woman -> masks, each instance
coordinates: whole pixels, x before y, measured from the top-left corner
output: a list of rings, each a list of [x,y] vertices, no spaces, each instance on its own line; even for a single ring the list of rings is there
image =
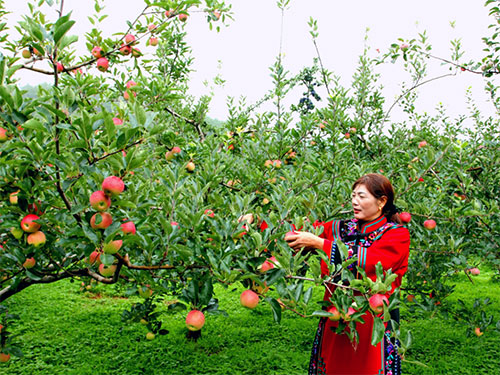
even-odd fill
[[[358,179],[352,186],[352,205],[354,212],[354,218],[350,220],[337,220],[321,224],[325,228],[319,237],[309,232],[298,232],[285,238],[293,249],[310,248],[323,250],[329,257],[331,263],[341,263],[340,255],[335,241],[340,240],[349,248],[349,256],[357,256],[358,260],[351,269],[356,274],[357,268],[363,268],[367,276],[374,280],[376,279],[375,266],[380,260],[385,271],[389,269],[398,275],[387,297],[401,284],[401,280],[407,269],[410,240],[409,231],[401,225],[394,202],[394,192],[390,181],[384,176],[377,174],[368,174]],[[356,374],[371,375],[380,374],[393,375],[400,374],[400,359],[397,353],[397,345],[390,338],[390,327],[386,328],[384,340],[376,346],[371,345],[373,318],[369,311],[363,316],[364,324],[356,324],[360,342],[354,348],[347,335],[334,333],[337,323],[327,318],[321,318],[313,346],[309,368],[309,374]],[[321,267],[323,276],[328,275],[328,265],[322,261]],[[399,312],[393,310],[391,316],[395,321],[399,320]],[[331,295],[328,288],[325,292],[324,300],[329,300]]]

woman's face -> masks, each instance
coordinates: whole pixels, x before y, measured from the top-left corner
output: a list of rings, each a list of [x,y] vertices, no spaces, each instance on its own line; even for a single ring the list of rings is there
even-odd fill
[[[386,201],[386,196],[379,199],[375,198],[368,190],[364,184],[358,184],[354,189],[352,193],[352,205],[354,212],[354,217],[359,220],[365,221],[369,221],[373,220],[377,218],[382,214],[382,210],[384,206]]]

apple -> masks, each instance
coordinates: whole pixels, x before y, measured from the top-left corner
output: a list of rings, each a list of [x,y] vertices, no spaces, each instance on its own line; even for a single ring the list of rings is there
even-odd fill
[[[101,212],[105,211],[109,208],[111,204],[111,200],[109,196],[103,191],[99,190],[92,193],[89,200],[90,202],[91,207],[98,211],[102,211]]]
[[[268,168],[271,168],[273,164],[273,162],[272,161],[268,159],[268,160],[265,161],[264,166]]]
[[[344,134],[346,135],[344,135],[346,139],[349,139],[350,137],[350,133],[348,132],[346,133]]]
[[[10,354],[2,353],[0,353],[0,362],[5,363],[9,361],[10,359]]]
[[[177,154],[181,152],[181,150],[178,146],[174,146],[171,151],[175,154]]]
[[[30,269],[34,267],[36,263],[36,261],[32,256],[31,258],[27,258],[23,264],[23,267],[26,269]]]
[[[134,35],[130,34],[127,34],[124,39],[125,43],[128,44],[135,42],[136,39]]]
[[[384,303],[388,305],[389,302],[388,299],[385,295],[381,294],[375,294],[369,298],[369,304],[371,309],[377,314],[383,313],[383,309]]]
[[[109,68],[109,62],[106,58],[102,57],[97,60],[97,67],[99,71],[104,72]]]
[[[38,200],[38,204],[35,202],[29,204],[28,207],[28,211],[29,213],[33,213],[38,215],[42,215],[43,213],[41,210],[41,202],[42,201]]]
[[[187,314],[186,321],[186,325],[189,331],[199,331],[203,326],[205,322],[205,318],[204,313],[198,310],[192,310]]]
[[[410,293],[407,297],[407,301],[411,303],[415,301],[415,296],[411,294]]]
[[[281,160],[273,160],[273,164],[275,167],[276,168],[281,168],[282,164]]]
[[[275,268],[275,263],[277,263],[277,259],[273,256],[271,256],[268,260],[264,261],[262,265],[260,267],[260,272],[263,273],[264,273],[271,269]]]
[[[137,83],[135,81],[131,80],[129,80],[126,84],[126,88],[129,89],[134,86],[137,86]]]
[[[348,310],[343,316],[344,321],[350,321],[353,314],[357,312],[356,311],[353,307],[349,307]]]
[[[169,18],[174,16],[175,14],[174,10],[172,9],[165,11],[165,16]]]
[[[178,15],[178,19],[183,22],[187,21],[188,17],[188,15],[183,13],[182,13]]]
[[[148,332],[146,335],[146,339],[152,341],[150,340],[154,340],[155,336],[156,335],[152,332]]]
[[[400,49],[404,52],[406,52],[408,50],[409,46],[408,44],[404,43],[400,45]]]
[[[125,234],[136,234],[136,229],[135,224],[131,221],[129,221],[122,224],[121,225],[122,232]]]
[[[263,282],[263,286],[252,280],[252,284],[251,289],[252,290],[259,294],[263,294],[267,293],[268,290],[269,292],[269,287],[266,282]]]
[[[208,209],[207,208],[204,212],[205,215],[209,217],[213,218],[215,215],[213,211],[214,210]]]
[[[214,10],[212,13],[212,14],[216,21],[217,20],[218,22],[219,18],[220,20],[221,14],[219,10]]]
[[[170,224],[172,227],[177,226],[179,226],[178,222],[174,221],[171,221]]]
[[[424,225],[425,228],[429,230],[433,230],[436,226],[436,222],[434,220],[430,219],[429,220],[425,220],[423,225]]]
[[[353,134],[357,132],[357,128],[353,127],[352,127],[349,129],[350,133],[354,133]]]
[[[149,324],[148,322],[145,318],[141,318],[140,320],[140,324],[144,325],[148,325]]]
[[[152,23],[148,25],[148,31],[152,31],[156,29],[158,27],[154,24]]]
[[[480,270],[477,268],[472,268],[468,270],[472,275],[478,275],[480,274]]]
[[[21,221],[21,227],[25,232],[29,233],[33,233],[37,231],[42,226],[34,221],[40,219],[38,215],[32,214],[27,214]]]
[[[240,302],[242,306],[250,309],[254,309],[258,304],[259,302],[259,298],[258,294],[253,291],[249,289],[244,291],[243,291],[240,296]]]
[[[102,183],[102,189],[106,195],[110,196],[116,196],[123,192],[125,187],[124,183],[121,178],[114,176],[109,176],[104,179]]]
[[[326,311],[329,313],[333,314],[333,316],[329,316],[328,318],[333,321],[337,321],[340,320],[341,316],[341,315],[338,309],[334,306],[329,306]]]
[[[123,121],[119,118],[115,117],[113,117],[113,121],[114,125],[123,125]]]
[[[100,259],[100,252],[96,251],[94,251],[90,254],[89,259],[89,264],[93,265],[96,264],[96,265],[101,264]]]
[[[125,56],[130,54],[132,50],[132,48],[130,46],[126,45],[122,45],[120,49],[120,53]]]
[[[483,335],[483,331],[482,333],[480,327],[476,327],[474,331],[475,334],[477,334],[475,335],[479,337]]]
[[[111,225],[113,221],[112,217],[109,213],[105,212],[98,212],[92,216],[90,220],[90,224],[93,229],[105,229]],[[96,220],[98,215],[100,214],[101,218],[100,223],[96,224]]]
[[[186,168],[188,172],[193,172],[195,169],[195,164],[191,161],[187,163]]]
[[[11,204],[17,204],[18,202],[18,196],[19,190],[15,192],[14,192],[9,195],[9,200]]]
[[[287,237],[291,235],[297,235],[298,233],[292,230],[293,231],[290,231],[286,233],[284,238],[286,239],[284,240],[288,242],[292,240],[287,240]]]
[[[30,49],[24,49],[21,54],[23,58],[28,59],[32,57],[30,56],[32,56],[30,51],[28,50]]]
[[[9,138],[7,134],[7,130],[5,128],[1,128],[0,126],[0,142],[4,142],[8,140]]]
[[[1,332],[4,327],[1,323],[0,326],[0,334]]]
[[[401,212],[399,215],[399,217],[403,223],[409,223],[411,220],[411,214],[407,212]]]
[[[326,127],[327,123],[325,120],[323,120],[318,124],[320,125],[318,125],[320,129],[324,129]]]
[[[142,286],[138,288],[138,292],[140,296],[140,297],[144,298],[148,298],[152,296],[153,292],[154,291],[150,288],[146,286]]]
[[[262,201],[262,205],[266,205],[270,203],[269,199],[268,198],[264,198]]]
[[[422,148],[426,146],[427,146],[427,142],[424,140],[422,141],[418,144],[418,148]]]
[[[38,247],[43,246],[46,242],[46,237],[44,233],[40,231],[35,231],[37,232],[32,233],[27,236],[27,240],[28,244],[35,246],[33,247]]]
[[[14,227],[12,227],[11,230],[10,229],[12,235],[18,240],[22,238],[24,231],[22,229]]]
[[[61,62],[57,62],[56,66],[57,72],[61,73],[62,72],[64,71],[64,67],[62,63]]]
[[[138,57],[142,56],[142,52],[137,48],[132,48],[132,56],[137,58]]]
[[[100,264],[99,268],[99,272],[102,276],[107,277],[113,276],[116,270],[116,265],[112,265],[108,266],[104,264]]]
[[[109,254],[114,254],[118,252],[122,245],[123,241],[121,240],[113,240],[104,245],[103,250],[104,253]]]
[[[158,38],[156,37],[150,37],[149,41],[149,45],[152,46],[157,46],[158,44]]]
[[[103,51],[101,47],[97,46],[96,46],[92,49],[91,54],[96,58],[102,58],[103,56]]]

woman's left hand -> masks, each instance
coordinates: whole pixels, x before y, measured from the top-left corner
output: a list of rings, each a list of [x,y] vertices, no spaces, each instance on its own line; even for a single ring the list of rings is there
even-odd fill
[[[293,248],[294,250],[298,251],[303,248],[306,250],[322,249],[325,240],[309,232],[294,231],[295,234],[289,234],[285,236],[285,241],[287,241],[289,246]]]

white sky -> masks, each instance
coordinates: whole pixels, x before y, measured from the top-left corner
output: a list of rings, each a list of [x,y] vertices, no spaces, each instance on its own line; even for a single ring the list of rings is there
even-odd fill
[[[481,57],[482,43],[480,38],[488,34],[487,26],[492,22],[482,0],[411,0],[392,0],[378,1],[368,0],[346,1],[324,0],[291,0],[290,8],[285,13],[283,36],[284,67],[293,74],[299,72],[302,67],[310,65],[316,55],[307,24],[310,16],[318,21],[319,33],[318,45],[325,67],[340,77],[343,85],[348,88],[364,45],[365,30],[369,27],[368,40],[372,55],[376,55],[376,48],[383,53],[398,37],[415,38],[426,29],[434,54],[448,59],[450,55],[450,40],[460,38],[465,51],[464,61]],[[226,97],[230,95],[236,97],[245,96],[249,104],[259,100],[272,86],[269,69],[274,62],[279,51],[281,15],[275,0],[232,0],[235,21],[227,27],[223,27],[220,33],[209,31],[205,15],[201,13],[193,13],[187,22],[188,42],[192,47],[195,60],[190,92],[197,97],[210,91],[203,83],[219,74],[227,81],[223,88],[216,88],[209,116],[223,120],[227,115]],[[493,113],[493,106],[489,103],[483,89],[483,80],[481,76],[468,73],[462,73],[455,77],[438,80],[421,88],[418,109],[432,113],[438,103],[443,102],[451,117],[466,113],[465,102],[465,90],[471,86],[475,100],[485,115]],[[105,13],[111,15],[102,23],[106,35],[126,29],[125,20],[133,20],[143,7],[143,2],[138,0],[105,0]],[[92,13],[94,0],[65,0],[65,12],[74,9],[73,16],[77,23],[70,32],[80,35],[79,45],[85,48],[83,35],[91,26],[86,17]],[[388,64],[377,68],[383,85],[388,107],[398,92],[400,81],[410,78],[403,72],[401,65]],[[26,2],[17,0],[5,0],[6,9],[14,12],[8,17],[11,21],[28,12]],[[22,70],[22,82],[34,84],[48,78]],[[429,78],[443,74],[448,71],[436,61],[431,61]],[[402,120],[405,116],[394,110],[393,119]],[[45,13],[50,17],[56,17],[54,10],[49,10]],[[154,47],[140,46],[142,52],[146,52]],[[455,21],[456,25],[454,29],[450,27],[450,21]]]

